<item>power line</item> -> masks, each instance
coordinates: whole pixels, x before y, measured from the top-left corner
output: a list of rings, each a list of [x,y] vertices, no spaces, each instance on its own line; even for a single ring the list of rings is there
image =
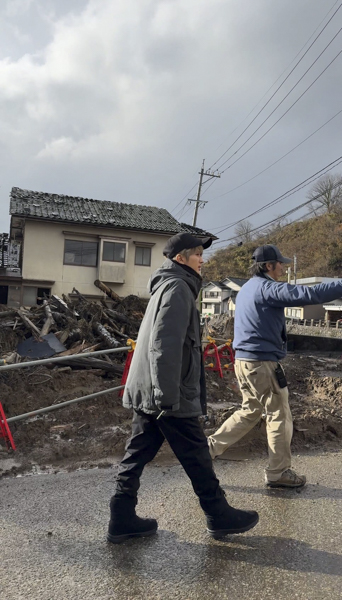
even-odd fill
[[[292,220],[290,223],[286,224],[286,226],[288,225],[292,225],[292,224],[305,219],[309,216],[317,211],[317,208],[313,208],[312,210],[297,218]],[[225,247],[219,248],[213,248],[214,244],[218,243],[219,242],[214,242],[210,250],[209,248],[206,252],[210,254],[214,254],[214,253],[225,249]],[[273,223],[279,220],[285,216],[286,215],[282,215],[284,216],[278,217],[272,221],[263,225],[264,226],[260,226],[260,234],[262,234],[262,229],[263,229],[268,225]],[[237,236],[237,237],[226,239],[228,240],[222,240],[222,242],[230,241],[231,240],[237,239],[241,236]],[[295,213],[295,210],[291,211]],[[300,208],[299,206],[298,209]]]
[[[336,14],[340,9],[342,5],[342,2],[333,14],[310,45],[302,56],[282,82],[271,96],[267,102],[265,103],[257,114],[250,122],[247,126],[242,132],[223,154],[214,162],[211,168],[220,161],[242,136],[249,128],[252,124],[263,111],[277,93],[281,88],[297,67],[318,39],[329,24]],[[304,77],[306,73],[302,76]],[[300,79],[296,85],[299,83]],[[286,95],[284,99],[287,97]],[[268,118],[271,116],[270,114]]]
[[[246,216],[246,217],[224,227],[217,232],[217,234],[221,233],[226,230],[233,227],[246,219],[255,215],[285,199],[291,195],[302,189],[323,175],[339,165],[342,161],[342,155],[321,169],[304,180],[275,199],[264,205],[255,211]]]
[[[285,112],[279,118],[265,133],[261,136],[241,155],[225,169],[220,174],[226,173],[225,172],[240,160],[253,148],[270,132],[295,105],[316,82],[333,63],[338,57],[342,53],[342,49],[323,70],[316,78]],[[302,76],[295,85],[285,97],[277,106],[272,112],[263,122],[243,144],[225,161],[221,164],[219,168],[220,168],[230,160],[254,135],[282,103],[291,92],[311,68],[320,57],[323,53],[342,30],[342,27],[334,37],[315,60],[308,69]]]
[[[238,149],[221,164],[219,169],[238,153],[249,140],[254,136],[281,105],[286,99],[302,80],[331,44],[335,39],[341,32],[342,28],[339,29],[339,30],[322,51],[309,67],[290,90],[266,118],[248,138],[241,145]],[[340,51],[333,60],[310,85],[304,92],[290,107],[284,114],[283,116],[293,107],[312,86],[339,55],[341,53]],[[279,119],[275,124],[279,123]],[[243,154],[238,160],[244,156]],[[229,168],[233,165],[229,165],[228,168]],[[233,164],[238,161],[235,161]]]
[[[342,108],[333,116],[298,144],[267,167],[258,173],[241,184],[222,194],[211,199],[211,201],[215,200],[231,193],[242,187],[256,178],[281,161],[281,160],[287,156],[308,140],[314,135],[328,124],[338,116],[342,112]]]
[[[264,229],[265,227],[286,217],[307,205],[311,203],[320,198],[323,194],[319,194],[309,200],[308,200],[294,208],[264,224],[255,228],[250,230],[250,234],[255,231]],[[213,245],[217,243],[221,243],[234,240],[242,237],[238,235],[237,236],[216,242],[215,241]],[[331,189],[331,191],[342,184],[338,181]],[[295,193],[300,190],[296,190],[296,191],[289,195],[291,195]],[[312,213],[313,212],[318,209],[313,209]],[[342,163],[342,156],[340,161]],[[300,217],[299,219],[304,217]]]
[[[172,213],[185,199],[187,202],[187,199],[191,192],[195,189],[197,184],[194,184],[192,187],[185,195],[170,211]]]
[[[331,61],[316,78],[304,91],[297,99],[278,119],[260,138],[253,144],[239,157],[225,169],[220,173],[222,174],[230,168],[240,160],[258,143],[272,130],[293,107],[317,81],[334,62],[338,58],[342,52],[342,49]]]
[[[307,45],[318,30],[319,28],[340,0],[336,0],[336,1],[333,5],[325,15],[311,35],[304,44],[294,57],[290,63],[281,73],[272,85],[268,89],[259,100],[256,104],[249,112],[239,124],[228,134],[228,138],[235,133],[238,129],[254,111],[262,101],[272,89],[278,82],[284,74],[291,66]],[[225,144],[221,143],[217,150]],[[222,155],[218,160],[223,156]]]
[[[329,24],[336,14],[341,7],[342,3],[341,3],[324,26],[307,49],[303,55],[283,81],[267,102],[263,106],[257,114],[245,129],[240,135],[226,151],[214,162],[212,166],[214,166],[229,150],[243,134],[247,130],[260,114],[269,103],[282,86],[290,76],[300,63],[323,32]],[[180,212],[184,211],[188,203],[187,198],[196,187],[196,184],[194,184],[184,197],[172,208],[170,212],[174,212],[179,205],[186,200],[184,207],[180,209]],[[339,1],[337,0],[332,7],[327,13],[323,19],[304,45],[294,58],[292,62],[297,58],[323,22]],[[281,73],[281,74],[275,82],[271,87],[247,116],[246,119],[250,115],[259,103],[279,80],[288,67]],[[225,169],[223,173],[234,164],[244,156],[249,150],[253,148],[255,144],[254,144],[240,157]],[[265,134],[258,139],[257,143],[278,123],[280,118]],[[216,181],[214,179],[203,193],[204,195]],[[249,137],[244,143],[232,156],[234,156],[241,148],[245,143],[247,143],[252,136]],[[302,96],[284,113],[281,118],[287,114],[287,113]],[[258,131],[265,121],[264,121],[260,127],[252,134],[254,135]],[[302,77],[297,83],[298,84],[308,71],[306,71]],[[326,47],[316,60],[316,62],[327,47]],[[230,159],[228,159],[222,164],[226,164]],[[274,111],[268,116],[268,119],[272,115]],[[283,102],[289,94],[286,95],[282,102]],[[311,87],[310,85],[304,93]],[[332,39],[328,46],[332,43]],[[317,79],[311,84],[313,85]],[[280,107],[280,103],[276,108]],[[325,72],[323,71],[320,75],[321,75]],[[328,68],[331,63],[326,67]],[[213,168],[211,166],[210,170]],[[313,66],[314,62],[311,66]],[[232,133],[234,133],[235,129]]]

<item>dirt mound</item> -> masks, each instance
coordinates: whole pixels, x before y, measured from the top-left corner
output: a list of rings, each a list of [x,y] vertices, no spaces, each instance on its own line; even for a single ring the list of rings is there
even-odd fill
[[[118,393],[114,392],[27,420],[15,422],[10,425],[17,448],[15,456],[23,465],[22,469],[26,470],[37,464],[44,467],[75,469],[79,467],[96,465],[109,466],[111,457],[123,455],[125,442],[131,430],[131,412],[123,408]],[[294,451],[317,449],[337,449],[341,447],[342,437],[342,378],[340,357],[304,356],[292,354],[283,362],[289,383],[291,409],[294,420],[293,447]],[[100,369],[80,370],[56,367],[49,369],[43,366],[1,373],[0,383],[1,400],[7,417],[9,417],[120,385],[120,379]],[[202,420],[206,434],[211,433],[240,406],[241,398],[237,382],[233,372],[224,371],[223,380],[215,373],[207,370],[208,416]],[[253,430],[234,447],[255,453],[267,451],[265,424],[262,420]],[[2,442],[0,443],[0,458],[8,455]],[[164,455],[170,452],[165,444]],[[120,360],[125,361],[125,355]]]
[[[24,464],[35,463],[42,465],[48,464],[75,468],[84,460],[92,462],[117,452],[121,452],[130,426],[130,413],[122,407],[118,392],[110,392],[102,396],[82,402],[48,413],[10,424],[11,431],[17,447],[16,455]],[[0,387],[3,405],[7,418],[35,410],[39,408],[59,403],[120,385],[120,379],[111,379],[102,377],[100,372],[71,370],[67,371],[51,370],[42,366],[32,369],[3,373]]]

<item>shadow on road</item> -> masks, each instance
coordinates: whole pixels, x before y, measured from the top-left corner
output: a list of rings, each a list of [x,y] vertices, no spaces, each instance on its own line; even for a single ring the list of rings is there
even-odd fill
[[[140,547],[139,542],[131,540],[118,547],[109,548],[113,558],[113,565],[122,570],[141,567],[141,560],[146,551],[146,543],[149,549],[149,575],[155,578],[163,578],[163,572],[168,579],[173,572],[178,578],[181,572],[187,573],[187,577],[194,578],[204,571],[208,577],[222,577],[223,569],[227,571],[228,562],[246,563],[260,567],[275,567],[288,571],[311,572],[340,576],[342,572],[342,556],[324,551],[318,550],[304,542],[289,538],[265,536],[230,536],[216,541],[209,538],[207,543],[196,543],[181,541],[176,534],[163,530],[153,539],[145,540]],[[131,564],[127,566],[127,555],[129,555]],[[167,551],[167,547],[172,548],[171,552]],[[146,561],[142,560],[145,566],[146,574]]]
[[[50,555],[53,560],[63,561],[66,565],[73,564],[87,570],[91,569],[104,571],[118,584],[121,579],[127,585],[137,583],[139,579],[177,583],[181,580],[186,584],[205,582],[223,578],[228,582],[233,573],[249,565],[257,567],[258,573],[261,568],[275,568],[290,572],[315,573],[342,577],[342,556],[314,548],[310,544],[291,538],[252,535],[228,536],[220,540],[214,540],[203,534],[203,541],[193,542],[180,539],[176,533],[165,530],[159,530],[156,536],[148,538],[132,539],[117,545],[105,543],[101,540],[78,539],[77,541],[48,538],[41,541],[40,551],[46,557]],[[248,580],[248,569],[244,574]]]
[[[303,488],[292,489],[278,488],[266,488],[243,486],[238,486],[222,485],[220,486],[226,491],[234,493],[234,492],[247,494],[260,495],[270,497],[298,500],[326,498],[333,499],[342,500],[342,488],[332,488],[320,485],[307,485]]]

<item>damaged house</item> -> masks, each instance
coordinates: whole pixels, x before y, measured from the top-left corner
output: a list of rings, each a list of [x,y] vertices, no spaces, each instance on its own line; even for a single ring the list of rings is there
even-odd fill
[[[186,231],[200,235],[211,235],[201,229],[180,223],[165,209],[153,207],[98,200],[25,190],[15,187],[11,190],[10,207],[11,222],[9,236],[3,233],[2,246],[2,261],[0,277],[0,303],[12,306],[33,306],[42,302],[43,298],[52,294],[72,296],[74,287],[88,299],[99,299],[104,296],[93,283],[99,279],[120,296],[135,295],[148,298],[147,285],[151,273],[163,262],[163,251],[167,238],[181,231]]]

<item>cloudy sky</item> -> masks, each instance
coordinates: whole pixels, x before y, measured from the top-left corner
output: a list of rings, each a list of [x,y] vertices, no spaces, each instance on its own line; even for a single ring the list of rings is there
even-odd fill
[[[206,167],[225,171],[220,177],[205,184],[202,198],[208,202],[198,215],[198,226],[217,232],[265,205],[341,156],[342,104],[341,100],[342,46],[342,7],[332,0],[139,0],[0,0],[0,144],[1,170],[0,193],[0,231],[9,231],[8,206],[12,186],[54,193],[164,207],[182,221],[192,222],[193,206],[186,205],[186,198],[195,196],[199,169],[204,158]],[[306,188],[249,219],[256,228],[306,201]],[[232,227],[219,234],[222,242],[235,234]],[[337,9],[336,14],[320,35],[315,39]],[[342,172],[342,165],[334,167],[333,173]],[[291,218],[297,218],[308,210],[303,209]],[[288,153],[272,167],[267,167]]]

